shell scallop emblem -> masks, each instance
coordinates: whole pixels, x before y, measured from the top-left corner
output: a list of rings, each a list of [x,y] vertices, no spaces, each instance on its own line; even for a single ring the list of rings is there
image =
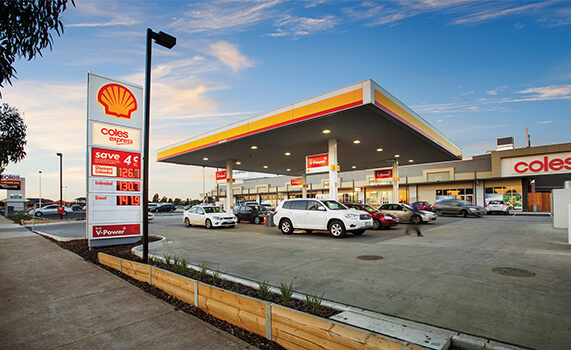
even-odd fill
[[[131,91],[123,86],[118,84],[106,84],[99,89],[97,96],[97,100],[105,109],[105,114],[121,118],[130,119],[133,112],[137,110],[137,102],[135,97]]]

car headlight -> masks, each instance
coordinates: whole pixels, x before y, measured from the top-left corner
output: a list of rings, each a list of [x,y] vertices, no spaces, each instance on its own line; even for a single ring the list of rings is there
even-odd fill
[[[219,216],[214,216],[213,219],[216,220],[223,220],[223,218]]]
[[[393,220],[393,217],[388,215],[384,215],[384,218],[387,220]]]
[[[349,219],[356,220],[360,219],[359,218],[359,215],[357,214],[345,214],[345,217]]]

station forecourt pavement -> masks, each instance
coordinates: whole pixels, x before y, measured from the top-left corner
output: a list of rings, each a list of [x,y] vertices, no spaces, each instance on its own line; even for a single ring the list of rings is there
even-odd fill
[[[268,280],[273,286],[292,281],[297,292],[320,295],[325,292],[325,300],[350,306],[358,315],[380,315],[386,320],[408,324],[417,322],[421,325],[438,327],[443,333],[454,332],[534,349],[565,349],[571,342],[571,248],[567,243],[567,230],[553,229],[551,216],[487,216],[479,218],[439,217],[436,222],[420,226],[425,237],[403,236],[404,224],[390,230],[366,231],[364,235],[333,239],[325,233],[306,234],[302,230],[286,237],[277,228],[243,223],[232,229],[206,229],[202,227],[184,228],[181,215],[157,217],[150,225],[150,234],[166,237],[164,241],[150,244],[150,254],[160,257],[164,254],[188,257],[193,265],[208,262],[228,275],[237,276],[253,282]],[[377,256],[377,260],[361,260],[362,256]],[[76,223],[79,232],[84,232],[84,224]],[[528,273],[534,276],[523,277]]]

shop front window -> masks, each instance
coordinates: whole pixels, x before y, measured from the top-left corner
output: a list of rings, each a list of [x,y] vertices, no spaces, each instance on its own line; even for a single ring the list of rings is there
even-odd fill
[[[444,199],[452,199],[465,200],[473,204],[473,188],[460,188],[456,189],[436,189],[436,201]]]
[[[500,187],[486,187],[485,192],[485,199],[486,205],[492,200],[502,200],[511,207],[516,210],[522,210],[522,194],[521,196],[522,186],[502,186]]]

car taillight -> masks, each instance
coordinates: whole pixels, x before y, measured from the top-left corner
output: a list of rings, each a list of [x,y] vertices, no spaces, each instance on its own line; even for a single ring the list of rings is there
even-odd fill
[[[277,215],[277,211],[278,210],[274,211],[274,215]]]

